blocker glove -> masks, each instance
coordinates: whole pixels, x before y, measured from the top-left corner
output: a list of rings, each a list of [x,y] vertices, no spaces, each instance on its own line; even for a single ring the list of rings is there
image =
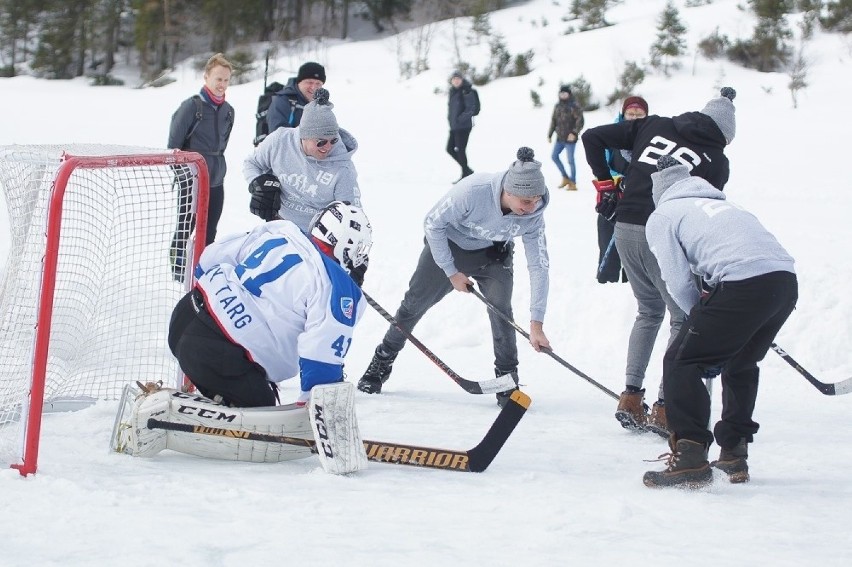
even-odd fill
[[[277,177],[271,174],[264,174],[255,178],[249,185],[249,190],[252,195],[250,203],[250,212],[258,216],[266,221],[275,220],[281,203],[281,184]]]
[[[615,221],[617,204],[620,197],[620,190],[617,184],[611,179],[593,180],[592,182],[597,191],[597,203],[595,207],[596,211],[609,221]]]

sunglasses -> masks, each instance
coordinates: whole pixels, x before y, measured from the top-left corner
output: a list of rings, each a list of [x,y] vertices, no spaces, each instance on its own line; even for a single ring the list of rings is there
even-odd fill
[[[321,148],[330,143],[332,145],[336,144],[339,140],[339,137],[335,137],[331,139],[317,139],[315,142],[317,148]]]

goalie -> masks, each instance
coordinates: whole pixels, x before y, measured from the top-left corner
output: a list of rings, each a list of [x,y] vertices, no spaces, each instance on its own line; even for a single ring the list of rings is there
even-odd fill
[[[136,396],[128,393],[117,418],[113,439],[114,450],[145,457],[166,448],[210,457],[257,461],[273,461],[304,457],[316,452],[329,472],[352,472],[367,462],[355,419],[353,385],[343,382],[343,362],[351,344],[354,327],[362,315],[363,297],[360,290],[371,244],[371,228],[367,218],[359,208],[336,200],[315,215],[306,234],[290,221],[272,221],[259,226],[248,233],[224,238],[207,246],[196,268],[197,285],[174,307],[167,340],[183,371],[205,398],[150,386]],[[315,448],[237,438],[249,431],[316,439]],[[278,382],[299,376],[301,391],[295,403],[279,407]],[[198,427],[211,428],[226,434],[211,435]],[[150,423],[168,424],[151,428]]]

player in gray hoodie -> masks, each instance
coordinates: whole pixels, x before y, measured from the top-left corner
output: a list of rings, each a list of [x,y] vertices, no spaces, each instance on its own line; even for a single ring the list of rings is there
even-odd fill
[[[360,207],[360,191],[357,184],[357,175],[352,156],[358,148],[357,140],[346,130],[339,128],[327,90],[319,88],[315,93],[315,100],[305,106],[300,125],[295,128],[279,128],[267,136],[243,164],[243,173],[252,195],[250,207],[251,212],[267,221],[278,219],[290,220],[306,233],[314,216],[333,201],[342,201]]]
[[[523,238],[531,285],[531,305],[530,342],[537,351],[550,346],[542,328],[549,286],[548,261],[543,213],[549,202],[549,195],[541,170],[530,148],[521,148],[509,170],[493,174],[481,173],[468,176],[457,183],[429,212],[424,223],[426,242],[404,298],[395,316],[399,325],[410,332],[427,311],[453,290],[468,293],[471,278],[479,283],[483,296],[501,312],[512,318],[513,262],[513,238]],[[389,378],[393,361],[406,342],[406,336],[392,324],[358,385],[359,390],[369,393],[380,393],[384,382]],[[489,310],[495,359],[495,373],[498,377],[509,374],[517,385],[517,346],[513,326]],[[504,406],[511,394],[512,390],[497,394],[498,405]]]
[[[720,458],[712,464],[727,473],[732,483],[748,481],[747,448],[759,426],[752,418],[758,387],[758,362],[764,358],[775,337],[795,307],[798,295],[793,259],[753,215],[727,200],[724,194],[702,178],[690,176],[689,167],[668,155],[658,159],[658,172],[652,175],[655,209],[646,223],[646,236],[670,295],[689,316],[664,356],[663,379],[672,452],[666,471],[645,473],[644,481],[647,486],[700,486],[713,481],[707,451],[714,438],[721,448]],[[713,433],[709,432],[710,398],[701,377],[713,374],[721,367],[723,408]],[[701,278],[701,290],[694,277]]]

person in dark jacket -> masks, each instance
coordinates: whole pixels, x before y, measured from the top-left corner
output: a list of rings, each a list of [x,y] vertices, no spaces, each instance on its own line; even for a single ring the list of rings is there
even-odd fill
[[[446,148],[447,153],[462,167],[461,176],[456,182],[472,174],[473,170],[469,168],[466,149],[473,125],[473,117],[479,113],[480,109],[478,94],[469,81],[465,79],[460,71],[454,71],[450,78],[451,86],[449,90],[448,105],[449,136]]]
[[[726,86],[719,97],[713,99],[699,112],[688,112],[671,118],[652,115],[641,119],[600,126],[588,130],[582,135],[587,160],[596,178],[593,183],[602,196],[597,210],[601,212],[601,204],[614,202],[611,194],[618,190],[606,161],[606,148],[631,150],[633,155],[626,172],[628,184],[615,209],[615,243],[638,306],[638,312],[628,343],[625,388],[620,397],[616,417],[625,429],[650,430],[665,437],[669,436],[664,403],[664,388],[662,384],[649,417],[645,412],[643,380],[656,338],[667,308],[670,316],[671,333],[668,343],[672,344],[687,316],[671,297],[661,276],[659,267],[645,237],[645,225],[654,208],[651,174],[656,172],[657,159],[664,155],[670,155],[688,167],[692,175],[701,177],[721,191],[729,178],[729,162],[723,151],[735,135],[735,109],[732,102],[736,91]]]
[[[792,257],[754,215],[727,200],[724,194],[705,180],[689,175],[689,167],[667,154],[658,159],[659,172],[653,175],[653,198],[657,207],[646,223],[646,236],[672,297],[689,317],[664,357],[663,367],[671,450],[665,471],[647,471],[642,480],[649,487],[699,487],[713,482],[712,466],[724,471],[732,484],[749,481],[748,448],[760,426],[752,419],[759,385],[759,362],[764,358],[776,336],[795,307],[799,290]],[[712,433],[708,427],[711,416],[711,400],[701,378],[721,370],[722,414]],[[707,454],[714,437],[721,449],[719,459],[709,464]],[[701,289],[696,285],[695,276],[701,279]]]
[[[576,169],[574,156],[579,134],[584,125],[584,117],[582,109],[573,98],[569,85],[561,85],[558,96],[559,100],[554,107],[547,139],[551,141],[555,132],[556,138],[551,157],[563,177],[558,188],[565,188],[570,191],[576,191]],[[565,151],[568,165],[570,169],[570,176],[566,171],[559,156]]]
[[[323,66],[315,62],[305,62],[299,69],[296,77],[291,77],[283,88],[273,97],[267,116],[268,130],[270,134],[280,127],[293,128],[299,126],[305,105],[314,100],[314,92],[323,87],[326,80],[326,73]]]
[[[602,283],[626,282],[627,278],[615,245],[614,233],[615,229],[614,210],[616,202],[612,201],[612,214],[597,214],[597,227],[599,251],[597,274],[597,282]],[[626,182],[625,175],[633,154],[628,150],[623,150],[608,148],[606,152],[608,165],[613,179],[616,183],[618,190],[609,194],[608,198],[616,200],[621,198]],[[624,99],[621,111],[616,118],[615,123],[643,118],[648,115],[649,107],[645,99],[639,96],[630,96]],[[598,192],[598,203],[603,195]]]
[[[234,123],[234,108],[224,99],[232,74],[232,65],[220,52],[208,59],[204,72],[204,84],[199,93],[183,101],[171,118],[168,142],[168,148],[198,152],[205,160],[209,175],[209,198],[207,218],[206,244],[214,241],[224,202],[224,180],[227,169],[224,155]],[[171,263],[175,279],[182,282],[185,266],[186,245],[195,222],[191,204],[192,178],[183,171],[176,171],[179,188],[178,224],[171,246]]]

